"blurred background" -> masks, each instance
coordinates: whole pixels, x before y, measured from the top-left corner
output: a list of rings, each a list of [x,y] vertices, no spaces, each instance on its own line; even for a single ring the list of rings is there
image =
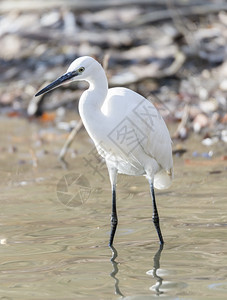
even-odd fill
[[[85,55],[92,56],[105,66],[110,86],[126,86],[140,93],[153,101],[167,121],[182,123],[173,136],[185,140],[191,132],[201,133],[201,137],[211,137],[210,143],[227,139],[225,128],[227,120],[226,109],[227,79],[227,29],[226,1],[218,0],[205,2],[200,0],[184,1],[155,1],[151,0],[143,1],[69,1],[17,1],[0,1],[0,69],[0,107],[2,116],[16,117],[43,116],[43,121],[56,121],[57,114],[63,114],[72,109],[76,110],[81,91],[87,87],[83,82],[79,86],[74,84],[58,89],[40,99],[33,98],[36,91],[65,72],[68,66],[75,58]],[[216,138],[212,139],[213,134]]]

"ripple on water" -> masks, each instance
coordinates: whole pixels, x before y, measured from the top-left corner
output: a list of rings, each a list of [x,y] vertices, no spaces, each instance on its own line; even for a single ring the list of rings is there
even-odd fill
[[[226,294],[227,294],[227,283],[225,282],[218,282],[220,283],[215,283],[208,285],[208,288],[214,291],[222,292]]]

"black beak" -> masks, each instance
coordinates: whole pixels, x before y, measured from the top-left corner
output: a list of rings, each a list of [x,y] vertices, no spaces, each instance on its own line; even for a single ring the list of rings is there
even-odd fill
[[[74,77],[78,75],[78,72],[77,71],[74,71],[66,73],[48,85],[41,90],[39,92],[34,95],[37,96],[38,96],[47,92],[53,89],[69,80]]]

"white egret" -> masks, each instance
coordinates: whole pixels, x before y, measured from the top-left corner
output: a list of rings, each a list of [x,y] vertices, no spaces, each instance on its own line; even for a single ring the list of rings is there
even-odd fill
[[[99,154],[105,159],[109,174],[112,190],[112,203],[111,226],[109,245],[112,246],[118,222],[116,204],[116,186],[118,173],[130,175],[145,175],[149,182],[153,206],[153,213],[152,217],[159,239],[161,246],[164,242],[159,223],[159,218],[155,198],[154,187],[158,189],[168,188],[171,184],[173,173],[172,144],[169,132],[163,119],[152,103],[137,93],[129,89],[121,87],[117,87],[108,89],[108,82],[103,68],[96,60],[88,56],[84,56],[73,61],[69,67],[66,73],[37,93],[36,97],[62,84],[74,81],[79,81],[83,80],[89,82],[89,88],[82,95],[79,102],[79,113],[86,129],[92,140],[93,140]]]

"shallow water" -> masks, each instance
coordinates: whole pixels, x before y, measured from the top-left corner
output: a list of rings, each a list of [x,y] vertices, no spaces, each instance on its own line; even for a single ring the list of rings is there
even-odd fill
[[[111,262],[112,252],[107,246],[110,226],[111,193],[106,169],[92,151],[93,147],[85,132],[81,132],[72,148],[77,149],[77,156],[73,158],[72,149],[67,157],[69,164],[68,170],[63,170],[58,161],[57,157],[66,135],[42,125],[15,119],[2,119],[0,131],[1,142],[0,149],[0,186],[1,190],[0,235],[0,299],[154,299],[159,295],[165,299],[226,299],[227,289],[227,256],[226,177],[227,161],[221,159],[224,153],[224,144],[217,144],[210,148],[201,146],[199,137],[193,137],[184,145],[189,151],[182,157],[175,157],[175,179],[171,188],[165,191],[156,191],[156,196],[165,244],[163,251],[159,251],[158,238],[151,220],[152,208],[148,185],[144,177],[120,176],[117,192],[119,224],[115,238],[115,246],[118,256]],[[193,158],[192,153],[195,149],[200,152],[213,150],[215,156],[211,159],[201,157]]]

